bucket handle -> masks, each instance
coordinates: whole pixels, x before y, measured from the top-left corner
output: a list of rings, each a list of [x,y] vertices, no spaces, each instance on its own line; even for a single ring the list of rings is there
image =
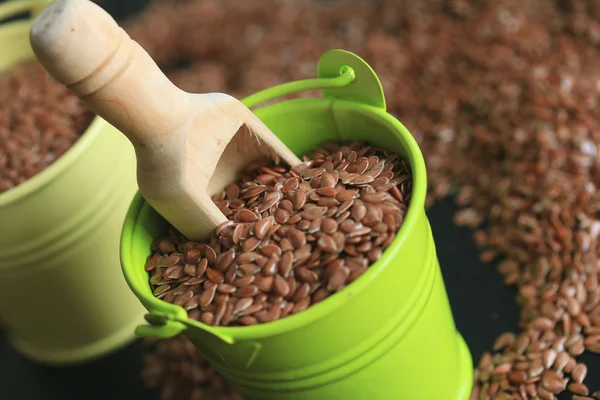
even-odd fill
[[[318,78],[295,81],[275,86],[253,94],[240,101],[250,109],[271,100],[309,90],[322,90],[325,98],[333,98],[353,101],[373,106],[385,110],[386,106],[382,85],[379,79],[371,67],[361,58],[355,54],[344,50],[335,49],[327,52],[320,58],[317,66]]]
[[[52,0],[11,0],[0,5],[0,22],[5,20],[16,16],[22,13],[26,12],[30,12],[31,18],[35,18],[42,10],[52,2]]]

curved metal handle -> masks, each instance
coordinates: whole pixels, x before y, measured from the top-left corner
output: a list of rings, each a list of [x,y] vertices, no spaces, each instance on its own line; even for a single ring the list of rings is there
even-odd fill
[[[350,84],[356,77],[354,70],[350,67],[344,65],[340,69],[340,75],[332,78],[321,78],[301,80],[282,84],[269,88],[253,94],[240,101],[247,107],[251,108],[271,100],[289,95],[311,90],[335,88],[342,88]]]
[[[318,78],[302,80],[282,84],[261,91],[244,98],[241,102],[249,108],[255,107],[260,104],[285,96],[311,90],[321,89],[325,97],[353,101],[383,109],[386,109],[385,97],[380,80],[368,63],[354,53],[344,50],[334,49],[323,54],[318,63]]]

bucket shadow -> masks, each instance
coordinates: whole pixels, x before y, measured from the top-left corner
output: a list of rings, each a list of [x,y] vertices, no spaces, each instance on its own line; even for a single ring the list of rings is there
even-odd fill
[[[469,346],[474,363],[478,363],[481,356],[485,351],[490,351],[493,343],[500,333],[507,331],[518,332],[519,309],[515,301],[516,289],[504,285],[495,263],[485,264],[479,261],[479,250],[472,237],[472,230],[455,226],[452,219],[454,214],[458,209],[455,205],[453,199],[448,198],[434,205],[427,213],[432,228],[441,269],[457,327]]]

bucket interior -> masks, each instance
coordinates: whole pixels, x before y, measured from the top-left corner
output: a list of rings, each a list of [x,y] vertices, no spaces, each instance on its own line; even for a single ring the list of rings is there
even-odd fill
[[[419,213],[423,212],[426,189],[425,165],[416,141],[402,124],[382,109],[342,100],[313,98],[291,100],[271,105],[255,110],[256,115],[299,157],[306,155],[325,141],[358,140],[395,152],[410,164],[413,172],[413,191],[409,208],[402,228],[381,259],[370,267],[362,276],[352,283],[353,291],[358,291],[377,275],[378,266],[383,265],[392,248],[398,247],[408,234]],[[187,315],[183,309],[155,298],[152,293],[144,267],[153,239],[166,233],[169,224],[138,194],[131,205],[123,231],[121,255],[125,276],[131,288],[149,311],[174,315],[185,320]],[[241,328],[248,334],[261,336],[290,329],[308,322],[312,318],[321,318],[343,304],[343,297],[338,292],[308,310],[270,323]],[[241,333],[238,327],[219,327],[214,329],[226,331],[234,329]],[[186,324],[193,326],[201,323],[187,319]]]

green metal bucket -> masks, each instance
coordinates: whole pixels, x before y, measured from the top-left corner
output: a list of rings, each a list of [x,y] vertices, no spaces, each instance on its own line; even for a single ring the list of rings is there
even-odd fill
[[[11,342],[20,352],[36,362],[54,365],[77,364],[95,359],[121,348],[135,339],[133,328],[143,321],[144,309],[129,289],[119,268],[119,237],[126,212],[137,189],[135,170],[136,162],[134,148],[121,133],[101,118],[96,117],[80,139],[62,156],[43,171],[20,185],[0,195],[0,325],[7,330]],[[28,38],[33,19],[51,2],[47,0],[20,0],[0,3],[0,21],[27,13],[31,17],[4,23],[0,26],[0,71],[8,70],[19,63],[36,59]]]
[[[407,129],[385,110],[385,100],[378,78],[366,63],[351,53],[333,49],[319,60],[317,79],[289,83],[263,91],[243,100],[249,108],[288,94],[309,89],[323,89],[324,98],[294,99],[255,109],[256,114],[296,155],[305,155],[324,141],[346,139],[363,140],[398,153],[410,163],[414,176],[412,200],[400,232],[381,258],[358,279],[346,288],[305,311],[271,323],[245,327],[213,327],[188,319],[185,309],[156,299],[152,294],[144,268],[152,239],[166,232],[167,224],[138,194],[129,210],[122,233],[121,254],[124,274],[132,289],[148,310],[148,325],[137,327],[138,335],[166,338],[182,333],[192,341],[199,351],[246,399],[267,400],[392,400],[461,400],[469,398],[472,382],[472,361],[467,347],[455,326],[439,267],[433,238],[424,209],[427,182],[425,164],[418,145]]]

